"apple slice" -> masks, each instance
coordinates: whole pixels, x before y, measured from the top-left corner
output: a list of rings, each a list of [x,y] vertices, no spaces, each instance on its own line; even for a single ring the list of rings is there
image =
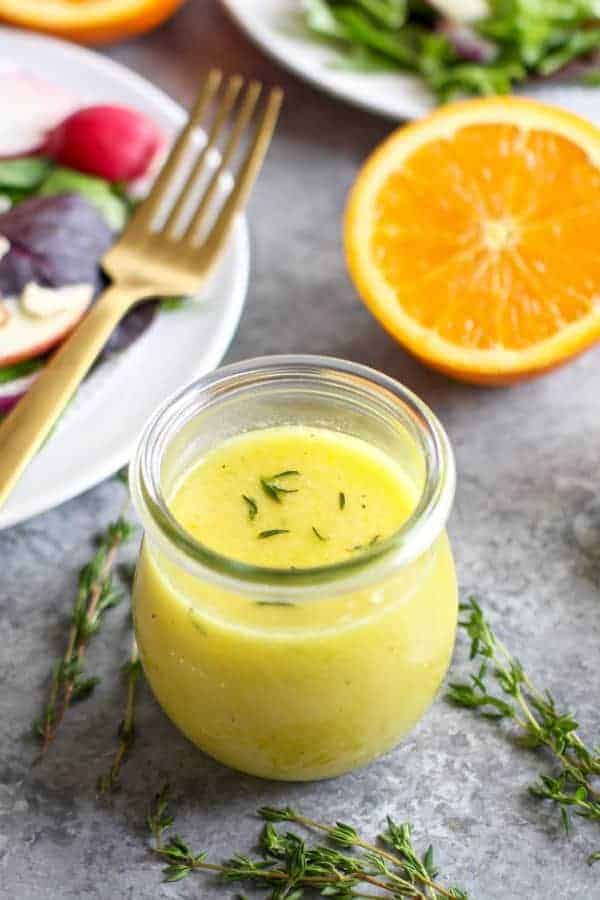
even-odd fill
[[[23,311],[20,300],[9,298],[2,301],[6,316],[4,322],[0,327],[0,367],[9,365],[44,354],[62,340],[77,324],[90,304],[90,292],[72,292],[68,306],[57,312],[43,317],[29,315]]]

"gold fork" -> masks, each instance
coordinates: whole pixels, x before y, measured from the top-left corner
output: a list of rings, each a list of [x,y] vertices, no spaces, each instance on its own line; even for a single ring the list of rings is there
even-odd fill
[[[176,141],[149,195],[136,210],[123,233],[102,260],[103,267],[112,282],[71,335],[54,355],[34,384],[0,425],[0,505],[5,501],[25,468],[40,447],[118,323],[135,304],[152,297],[195,294],[207,276],[222,250],[237,215],[243,208],[260,169],[274,130],[283,96],[279,87],[270,91],[231,189],[206,235],[200,238],[200,231],[216,198],[221,178],[253,119],[262,87],[254,80],[245,87],[241,76],[231,76],[224,82],[220,70],[211,70],[204,81],[186,124]],[[218,165],[193,209],[189,211],[190,192],[196,187],[220,135],[229,119],[231,127]],[[189,174],[174,200],[169,197],[188,168],[194,137],[215,98],[219,98],[206,142],[196,157]]]

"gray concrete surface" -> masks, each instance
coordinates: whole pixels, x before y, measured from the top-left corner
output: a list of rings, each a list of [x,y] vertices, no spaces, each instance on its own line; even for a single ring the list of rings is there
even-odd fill
[[[93,536],[119,509],[122,487],[110,481],[60,508],[0,534],[0,631],[0,897],[12,900],[227,897],[235,892],[198,878],[167,887],[148,849],[144,819],[150,795],[168,777],[178,805],[178,830],[217,857],[251,848],[258,827],[252,812],[261,804],[293,803],[312,814],[349,820],[373,835],[388,814],[414,822],[417,845],[434,842],[443,877],[464,886],[475,900],[600,898],[600,870],[587,867],[585,857],[600,846],[600,828],[580,821],[567,841],[552,810],[525,794],[542,761],[516,747],[495,727],[439,700],[410,738],[394,752],[364,770],[324,784],[287,786],[243,777],[206,758],[175,731],[145,688],[141,692],[137,746],[123,773],[123,789],[110,804],[96,801],[94,781],[110,760],[121,699],[119,667],[128,649],[127,609],[116,611],[89,653],[90,668],[105,677],[92,698],[71,711],[56,745],[41,765],[30,767],[36,750],[26,737],[41,707],[51,662],[62,648],[79,566],[89,557]],[[600,557],[599,411],[600,349],[589,353],[562,371],[516,389],[491,391],[460,386],[426,370],[402,352],[363,309],[345,273],[340,240],[340,217],[347,189],[362,158],[389,131],[389,123],[330,100],[283,73],[246,42],[214,4],[197,0],[153,36],[109,49],[108,53],[153,78],[181,101],[190,99],[197,73],[213,62],[284,85],[288,96],[280,128],[251,207],[253,262],[248,304],[228,359],[235,360],[263,353],[307,351],[337,355],[373,365],[408,384],[431,405],[448,428],[458,456],[459,484],[451,531],[462,591],[478,593],[501,633],[539,681],[577,711],[587,737],[599,737]],[[466,645],[458,643],[454,675],[463,667]]]

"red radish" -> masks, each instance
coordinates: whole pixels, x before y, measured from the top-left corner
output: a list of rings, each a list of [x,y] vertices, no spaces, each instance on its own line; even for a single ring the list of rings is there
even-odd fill
[[[0,117],[0,158],[36,154],[43,145],[47,132],[78,106],[77,101],[57,87],[31,75],[13,69],[0,72],[0,97],[2,101],[2,109]]]
[[[30,374],[6,383],[0,385],[0,413],[5,413],[9,411],[27,391],[31,385],[37,378],[42,370],[40,369]]]
[[[44,148],[44,153],[63,165],[113,181],[127,181],[144,175],[164,142],[163,135],[151,119],[136,110],[118,106],[100,105],[80,109],[69,116],[49,133]]]

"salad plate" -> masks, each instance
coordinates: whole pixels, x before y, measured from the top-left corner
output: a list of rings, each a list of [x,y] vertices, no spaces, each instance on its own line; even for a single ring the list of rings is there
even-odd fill
[[[351,71],[343,55],[332,42],[321,41],[308,31],[303,19],[303,0],[222,0],[222,4],[232,18],[253,42],[282,65],[307,81],[338,98],[370,111],[398,120],[418,118],[428,113],[436,104],[435,98],[418,76],[397,71]],[[561,106],[595,121],[600,121],[599,89],[581,84],[539,80],[530,82],[518,92],[536,99]]]
[[[199,296],[171,311],[159,311],[145,332],[126,349],[111,354],[87,377],[49,440],[35,458],[0,513],[0,528],[10,526],[55,506],[93,486],[126,464],[146,418],[168,395],[220,364],[236,329],[246,296],[249,267],[249,244],[246,220],[241,217],[232,233],[227,250]],[[114,104],[130,107],[148,116],[168,138],[174,135],[185,119],[184,110],[160,90],[122,66],[91,51],[52,38],[0,27],[0,76],[13,68],[42,84],[50,84],[66,97],[77,94],[77,105]]]

